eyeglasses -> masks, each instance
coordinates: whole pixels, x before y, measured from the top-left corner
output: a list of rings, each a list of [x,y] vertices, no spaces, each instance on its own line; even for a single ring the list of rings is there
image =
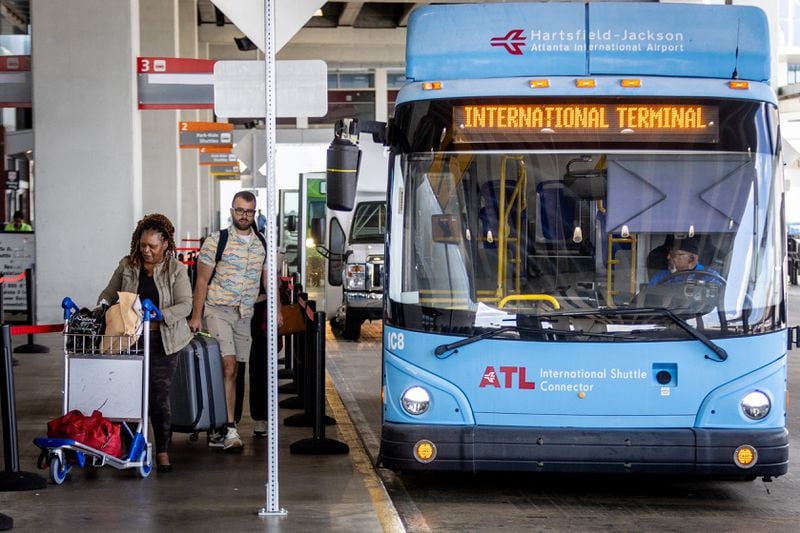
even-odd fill
[[[669,255],[674,256],[685,256],[692,255],[691,253],[682,251],[671,251],[670,250]]]
[[[256,211],[255,209],[233,208],[233,212],[238,216],[240,216],[245,215],[249,217],[253,217],[255,215]]]

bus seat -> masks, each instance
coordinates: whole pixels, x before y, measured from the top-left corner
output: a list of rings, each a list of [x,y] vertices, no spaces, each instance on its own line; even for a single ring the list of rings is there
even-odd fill
[[[564,187],[564,183],[559,180],[550,180],[537,183],[536,190],[539,206],[539,230],[541,239],[551,242],[570,242],[576,219],[577,205],[578,200],[573,193]]]

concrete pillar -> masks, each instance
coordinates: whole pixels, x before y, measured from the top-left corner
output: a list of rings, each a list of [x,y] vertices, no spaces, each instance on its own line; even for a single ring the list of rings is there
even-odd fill
[[[181,167],[181,189],[180,194],[181,216],[181,225],[177,229],[180,239],[188,237],[195,238],[200,237],[200,174],[207,171],[200,169],[199,162],[198,149],[181,149],[180,153]],[[198,58],[197,21],[197,0],[178,0],[178,22],[179,26],[178,55],[183,58]],[[180,121],[199,121],[201,114],[197,111],[180,111]]]
[[[39,323],[52,323],[61,321],[60,301],[69,294],[79,305],[93,306],[120,258],[129,252],[131,232],[142,213],[141,152],[141,127],[137,105],[136,60],[139,50],[139,0],[63,0],[31,3],[33,26],[33,65],[34,144],[36,167],[36,232],[37,310]]]
[[[181,158],[178,147],[178,113],[173,110],[141,110],[142,136],[142,157],[143,209],[144,213],[161,213],[168,217],[177,229],[182,227],[181,198]],[[140,10],[141,45],[140,56],[169,57],[178,57],[178,0],[139,0]]]
[[[387,70],[386,68],[376,68],[374,72],[375,98],[375,120],[381,122],[388,122],[388,93]]]

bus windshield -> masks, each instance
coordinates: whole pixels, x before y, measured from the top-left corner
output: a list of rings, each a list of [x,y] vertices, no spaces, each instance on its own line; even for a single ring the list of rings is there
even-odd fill
[[[603,333],[590,339],[667,338],[684,334],[659,311],[667,310],[712,337],[753,334],[784,327],[781,205],[783,192],[775,154],[774,109],[762,103],[705,102],[701,111],[712,127],[679,135],[672,129],[644,128],[640,114],[638,131],[617,135],[624,124],[610,124],[614,132],[570,131],[567,115],[563,115],[564,136],[548,132],[531,135],[507,127],[509,110],[500,126],[467,132],[467,125],[488,106],[439,101],[410,104],[398,111],[399,139],[395,156],[393,201],[401,201],[402,209],[393,210],[390,268],[388,323],[413,329],[468,334],[511,325],[570,331],[562,340],[583,340],[574,332]],[[518,115],[536,106],[516,104]]]
[[[383,243],[386,230],[386,203],[381,201],[377,202],[361,202],[356,206],[352,222],[349,242],[352,244],[357,243]]]

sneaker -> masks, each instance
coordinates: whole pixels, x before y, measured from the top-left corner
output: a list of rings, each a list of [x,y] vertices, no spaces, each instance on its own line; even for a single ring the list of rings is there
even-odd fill
[[[224,448],[224,437],[220,430],[215,430],[208,433],[208,442],[207,440],[208,447],[215,448]]]
[[[254,427],[254,437],[259,437],[261,438],[266,437],[267,430],[266,427],[266,420],[255,420]]]
[[[226,452],[242,452],[243,446],[241,439],[237,430],[235,427],[228,427],[223,443],[223,447]]]

